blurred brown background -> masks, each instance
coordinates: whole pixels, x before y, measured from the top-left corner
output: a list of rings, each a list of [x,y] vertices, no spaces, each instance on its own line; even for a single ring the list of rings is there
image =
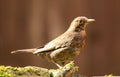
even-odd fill
[[[79,67],[79,72],[77,73],[88,75],[103,75],[107,74],[120,75],[120,0],[0,0],[0,65],[22,66],[30,65],[34,65],[49,68],[56,68],[55,64],[50,63],[45,60],[35,56],[31,54],[20,54],[12,55],[11,56],[10,51],[18,49],[39,47],[43,45],[51,40],[61,34],[68,28],[70,23],[75,17],[80,16],[86,16],[89,18],[95,18],[96,20],[94,23],[90,24],[87,28],[87,42],[85,50],[81,52],[80,56],[76,58],[76,63]]]

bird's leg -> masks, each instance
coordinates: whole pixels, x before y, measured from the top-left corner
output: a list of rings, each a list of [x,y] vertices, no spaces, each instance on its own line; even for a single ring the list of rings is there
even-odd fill
[[[61,70],[63,67],[56,63],[55,63]]]

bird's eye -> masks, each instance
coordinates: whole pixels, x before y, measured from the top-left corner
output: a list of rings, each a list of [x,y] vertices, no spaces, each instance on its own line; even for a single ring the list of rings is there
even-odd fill
[[[80,20],[80,23],[83,23],[83,20]]]

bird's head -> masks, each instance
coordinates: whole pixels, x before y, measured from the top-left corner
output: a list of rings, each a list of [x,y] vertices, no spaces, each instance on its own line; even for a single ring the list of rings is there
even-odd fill
[[[77,32],[82,31],[80,30],[85,30],[87,24],[89,24],[91,22],[95,21],[95,19],[88,19],[88,18],[84,16],[80,16],[76,18],[75,18],[72,22],[69,29],[67,30],[73,30]]]

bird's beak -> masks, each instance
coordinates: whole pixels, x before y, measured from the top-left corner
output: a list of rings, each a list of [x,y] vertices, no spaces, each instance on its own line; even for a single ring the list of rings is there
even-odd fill
[[[90,22],[94,22],[96,20],[94,19],[88,19],[88,24]]]

